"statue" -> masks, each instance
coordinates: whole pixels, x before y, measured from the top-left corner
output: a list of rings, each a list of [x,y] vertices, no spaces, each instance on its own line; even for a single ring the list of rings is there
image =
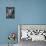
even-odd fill
[[[16,34],[13,32],[9,34],[8,39],[13,42],[10,44],[14,44],[12,43],[14,42],[16,38]],[[8,41],[8,46],[9,46],[10,43]]]

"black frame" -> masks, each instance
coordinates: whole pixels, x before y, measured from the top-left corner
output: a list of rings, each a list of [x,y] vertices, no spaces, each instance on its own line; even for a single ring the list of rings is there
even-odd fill
[[[6,7],[6,18],[15,18],[15,7]]]

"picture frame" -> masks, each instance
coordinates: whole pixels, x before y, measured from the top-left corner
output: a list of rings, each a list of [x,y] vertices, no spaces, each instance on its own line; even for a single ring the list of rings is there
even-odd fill
[[[13,19],[12,18],[14,19],[15,17],[15,7],[6,7],[6,16],[7,20],[9,18]]]

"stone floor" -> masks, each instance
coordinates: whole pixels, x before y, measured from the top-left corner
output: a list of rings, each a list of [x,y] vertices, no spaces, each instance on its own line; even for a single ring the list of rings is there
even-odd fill
[[[20,46],[46,46],[46,41],[33,41],[33,42],[30,40],[26,41],[22,40],[21,39]]]
[[[8,44],[0,44],[0,46],[7,46],[9,45]],[[8,46],[18,46],[20,45],[16,44],[14,45],[10,45]]]
[[[34,41],[32,42],[31,40],[25,41],[26,40],[21,40],[19,44],[15,44],[14,46],[46,46],[46,41]],[[0,44],[0,46],[9,46],[6,44]],[[11,46],[11,45],[10,44],[10,46]]]

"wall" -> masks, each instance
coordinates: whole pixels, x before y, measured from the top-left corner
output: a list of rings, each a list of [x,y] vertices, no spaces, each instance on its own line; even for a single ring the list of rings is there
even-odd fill
[[[46,24],[46,0],[17,0],[16,3],[16,13],[17,19],[18,17],[17,23],[22,24]],[[18,22],[18,20],[19,20],[19,21]]]
[[[15,1],[11,0],[0,0],[0,44],[5,44],[6,42],[6,45],[9,41],[8,40],[8,34],[11,32],[16,32],[17,35],[17,21],[15,16],[15,19],[6,19],[6,8],[7,6],[11,6],[15,7],[15,2],[17,1],[13,0]],[[17,43],[17,38],[16,41]]]
[[[46,25],[22,25],[20,26],[21,30],[28,30],[26,29],[31,30],[38,30],[36,29],[40,30],[44,30],[43,31],[45,30],[46,32]]]
[[[46,0],[0,0],[0,44],[3,43],[8,43],[8,41],[7,37],[9,33],[9,32],[13,31],[11,32],[18,32],[17,29],[17,24],[46,24]],[[15,13],[15,19],[6,19],[6,7],[9,6],[14,6],[15,7],[15,11],[16,15]]]

